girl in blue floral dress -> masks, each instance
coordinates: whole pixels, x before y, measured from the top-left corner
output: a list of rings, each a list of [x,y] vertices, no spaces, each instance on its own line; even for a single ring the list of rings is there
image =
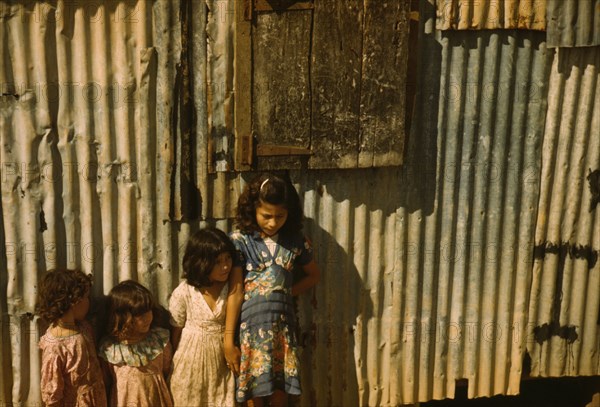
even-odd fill
[[[231,233],[231,238],[239,253],[230,276],[230,290],[228,299],[224,345],[226,359],[231,370],[238,375],[236,394],[237,401],[242,402],[252,399],[255,407],[260,407],[267,403],[271,406],[286,406],[288,394],[296,395],[300,394],[299,362],[297,353],[296,322],[292,297],[306,291],[318,282],[320,273],[313,258],[311,245],[301,232],[303,216],[299,196],[290,181],[271,174],[263,174],[247,185],[238,202],[236,223],[239,229]],[[295,265],[300,265],[306,276],[294,285],[292,272]],[[239,349],[235,344],[239,338]]]

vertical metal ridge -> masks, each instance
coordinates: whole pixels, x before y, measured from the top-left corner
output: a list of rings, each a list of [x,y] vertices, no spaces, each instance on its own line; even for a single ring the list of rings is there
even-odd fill
[[[367,405],[370,402],[372,390],[368,379],[369,375],[368,366],[369,362],[367,341],[370,321],[373,313],[373,308],[368,289],[370,287],[361,285],[361,291],[359,295],[359,303],[363,312],[357,315],[357,323],[355,340],[357,344],[358,351],[357,370],[357,379],[359,391],[359,403]],[[364,202],[365,193],[360,190],[357,196],[359,204],[355,210],[355,229],[353,259],[356,269],[358,281],[367,284],[368,234],[364,234],[364,230],[368,230],[368,208]]]
[[[547,0],[547,11],[546,16],[548,21],[547,32],[547,41],[549,47],[579,47],[596,46],[600,45],[600,8],[600,0],[573,1]]]
[[[401,283],[403,276],[402,270],[403,242],[403,237],[401,225],[404,221],[405,215],[401,209],[394,210],[393,222],[388,220],[389,228],[385,235],[390,237],[388,244],[387,252],[389,257],[388,262],[388,266],[392,268],[389,279],[390,289],[390,317],[386,322],[390,327],[390,374],[389,378],[390,398],[390,404],[397,405],[402,403],[401,386],[403,374],[401,367],[401,354],[400,350],[402,345],[405,322],[402,317],[403,312],[401,291],[402,287]]]
[[[31,312],[35,304],[35,290],[39,257],[39,246],[36,235],[39,231],[39,210],[40,206],[39,181],[36,175],[38,137],[36,133],[35,118],[35,94],[29,67],[32,57],[29,53],[31,47],[17,46],[18,50],[10,61],[13,75],[13,93],[8,100],[8,109],[3,111],[2,151],[3,178],[8,179],[8,191],[2,191],[3,216],[6,216],[6,205],[9,205],[10,222],[5,222],[5,248],[10,248],[10,255],[7,250],[7,271],[8,277],[7,292],[8,324],[10,349],[12,368],[23,366],[35,365],[35,342],[32,337],[32,324],[26,312]],[[11,50],[15,51],[15,44],[29,44],[31,41],[28,21],[21,21],[13,15],[8,22],[7,42]],[[17,391],[20,384],[28,382],[30,377],[35,377],[36,373],[18,369],[17,373],[12,375],[13,394]],[[30,399],[37,400],[35,390],[40,387],[34,383],[30,388],[34,393]],[[11,10],[18,15],[22,10],[22,5],[17,5]]]
[[[194,70],[192,75],[194,103],[196,107],[197,118],[196,125],[196,160],[197,164],[196,173],[196,179],[197,187],[200,192],[201,202],[200,217],[205,220],[209,215],[207,198],[209,189],[208,168],[209,163],[208,150],[208,113],[207,98],[208,86],[207,82],[208,78],[207,69],[207,32],[206,28],[207,14],[207,8],[205,2],[192,3],[192,15],[191,20],[193,37],[191,42],[192,46],[192,59],[194,62]]]
[[[111,68],[112,76],[117,86],[124,90],[124,104],[114,111],[114,143],[116,147],[116,167],[119,172],[117,179],[117,212],[119,227],[117,231],[117,240],[120,266],[118,270],[119,281],[138,278],[137,259],[138,252],[136,215],[137,203],[135,197],[137,185],[137,179],[130,179],[136,167],[135,159],[134,132],[135,125],[132,121],[131,113],[132,107],[129,92],[137,85],[134,81],[133,73],[129,71],[130,64],[134,65],[133,61],[130,62],[127,47],[127,40],[130,36],[125,19],[120,16],[127,16],[126,3],[120,2],[115,6],[116,20],[111,26],[111,39],[112,49]],[[124,134],[126,135],[119,137],[117,133]]]
[[[550,79],[550,90],[548,100],[548,119],[545,127],[541,190],[536,232],[536,254],[531,294],[529,336],[534,339],[527,345],[532,358],[532,376],[573,376],[598,374],[598,357],[597,349],[600,333],[598,327],[600,284],[600,266],[597,261],[600,219],[593,205],[591,186],[592,178],[587,176],[600,167],[600,123],[596,113],[600,108],[600,90],[598,66],[600,62],[600,52],[595,48],[559,49],[554,55]]]
[[[517,393],[525,344],[532,357],[533,375],[567,375],[598,374],[598,315],[600,303],[600,274],[598,263],[590,269],[582,258],[568,258],[560,274],[552,253],[531,263],[533,248],[553,239],[598,250],[600,221],[597,209],[589,211],[591,197],[586,176],[600,165],[598,52],[559,49],[549,72],[543,33],[517,31],[433,32],[432,17],[423,11],[422,44],[424,83],[420,84],[419,115],[407,152],[413,160],[402,168],[290,172],[304,201],[307,235],[312,239],[324,277],[318,287],[298,299],[303,389],[300,405],[393,405],[453,397],[457,379],[469,380],[469,397]],[[198,105],[197,146],[197,183],[202,195],[202,219],[182,223],[170,217],[173,164],[179,160],[173,126],[175,66],[181,50],[179,7],[168,0],[159,0],[136,7],[137,22],[114,19],[128,16],[121,1],[98,6],[103,20],[86,28],[83,10],[72,20],[58,21],[48,42],[42,40],[40,23],[12,18],[0,27],[0,35],[18,54],[1,73],[29,86],[35,82],[81,83],[56,107],[47,101],[33,100],[31,91],[7,101],[0,117],[0,162],[51,164],[54,183],[24,179],[0,185],[2,195],[0,239],[7,244],[6,277],[0,277],[0,332],[7,340],[0,355],[0,399],[39,403],[39,360],[34,353],[38,321],[24,315],[33,306],[38,270],[51,265],[82,266],[96,274],[104,293],[120,280],[131,276],[149,285],[163,306],[179,278],[182,250],[195,229],[211,224],[229,232],[233,226],[235,204],[251,173],[208,173],[209,107]],[[538,326],[549,322],[559,274],[565,291],[559,324],[574,327],[579,339],[570,344],[558,337],[538,345],[530,322]],[[108,96],[91,104],[82,99],[82,85],[92,81],[105,90],[115,83],[124,92],[133,84],[138,103],[129,104],[123,92],[115,103]],[[206,50],[201,44],[194,52],[196,78],[210,78],[231,66],[206,66]],[[206,40],[206,10],[202,1],[195,12],[194,37]],[[56,41],[56,60],[29,72],[28,65]],[[97,160],[100,179],[95,183],[78,163]],[[193,83],[195,100],[201,103],[208,85],[202,80]],[[155,91],[145,77],[153,69],[153,53],[157,53]],[[83,247],[88,239],[102,255],[92,259]],[[421,4],[434,10],[433,0]],[[539,143],[544,136],[543,160]],[[88,52],[91,59],[75,58]],[[64,180],[70,170],[73,183]],[[546,98],[550,101],[545,124]],[[156,118],[150,115],[155,102]]]
[[[492,0],[484,0],[476,2],[468,0],[443,0],[437,2],[437,30],[451,30],[517,29],[546,30],[546,0],[504,0],[500,1]]]
[[[484,291],[488,280],[484,277],[489,265],[487,250],[490,244],[487,231],[492,219],[489,215],[493,213],[492,207],[495,201],[490,196],[492,185],[501,181],[499,171],[492,157],[493,149],[491,143],[494,137],[494,130],[495,100],[497,96],[498,88],[490,85],[498,82],[497,78],[499,67],[499,49],[500,45],[497,36],[489,36],[489,46],[483,48],[481,57],[486,61],[481,76],[481,89],[477,89],[477,93],[481,94],[479,131],[481,139],[477,146],[477,160],[474,165],[480,170],[475,172],[474,223],[473,243],[480,245],[474,252],[473,275],[470,279],[472,283],[470,292],[475,293],[466,313],[467,322],[478,333],[484,320],[485,310],[484,304],[489,297],[489,292]],[[488,388],[484,383],[486,373],[490,368],[487,364],[490,360],[489,355],[483,355],[484,351],[480,341],[475,339],[471,336],[472,332],[468,332],[470,345],[466,348],[472,350],[467,356],[470,369],[467,373],[469,397],[473,397],[477,394],[485,394]]]
[[[445,105],[441,105],[439,109],[439,129],[438,154],[440,175],[439,202],[438,209],[440,213],[440,238],[435,249],[440,250],[443,245],[451,244],[452,227],[453,199],[454,186],[453,181],[448,182],[447,174],[451,180],[456,180],[455,166],[456,158],[455,142],[446,143],[446,136],[449,131],[451,118]],[[439,271],[437,285],[437,296],[436,328],[440,330],[440,334],[445,334],[450,322],[448,316],[448,309],[450,301],[449,288],[451,278],[450,263],[439,257]],[[447,394],[451,399],[454,395],[453,377],[447,377],[448,369],[448,343],[441,341],[436,343],[434,374],[440,380],[434,381],[434,398],[444,398]],[[441,41],[442,45],[449,52],[442,52],[442,58],[440,84],[442,95],[440,99],[446,102],[452,98],[458,98],[458,92],[452,95],[450,90],[454,85],[454,73],[450,72],[452,61],[452,51],[449,46],[449,39],[444,37]],[[448,390],[448,382],[453,383]],[[446,173],[447,168],[451,169]],[[460,86],[457,91],[461,91]]]
[[[478,201],[476,191],[480,188],[482,183],[478,180],[478,169],[481,165],[477,161],[475,165],[461,166],[470,181],[470,186],[468,202],[473,206],[468,216],[468,221],[463,221],[463,233],[467,239],[464,243],[461,259],[461,266],[464,270],[465,277],[464,298],[462,302],[464,307],[462,311],[464,315],[462,325],[466,327],[474,321],[479,319],[474,311],[480,309],[471,302],[479,303],[479,296],[480,284],[478,271],[482,265],[473,262],[473,252],[471,248],[473,242],[482,242],[480,229],[476,227],[481,221],[479,217],[482,209],[476,207],[482,203]],[[467,141],[461,162],[469,162],[480,154],[478,144],[475,138],[478,132],[477,126],[484,106],[480,92],[468,92],[469,97],[474,100],[473,105],[477,109],[468,110],[465,116]],[[476,367],[476,351],[472,340],[466,339],[461,341],[462,348],[461,352],[464,356],[461,377],[468,378],[470,392],[475,387]],[[471,63],[471,59],[479,61],[484,51],[482,41],[479,37],[476,44],[469,57],[468,77],[479,82],[483,76],[484,69],[480,67],[479,63],[475,64]],[[466,210],[467,202],[458,204]],[[466,178],[461,175],[461,179]]]
[[[446,33],[438,39],[442,47],[440,114],[438,128],[440,133],[438,157],[440,176],[439,211],[432,216],[440,216],[439,261],[437,321],[442,339],[436,346],[435,364],[439,366],[446,356],[445,368],[434,371],[433,377],[444,375],[444,381],[439,381],[433,398],[452,397],[455,379],[469,378],[469,396],[474,397],[517,392],[524,347],[513,342],[513,330],[520,339],[525,331],[524,325],[517,326],[515,321],[523,319],[525,305],[514,306],[513,298],[523,294],[516,291],[525,287],[528,265],[514,263],[523,256],[518,247],[532,248],[532,203],[536,198],[537,190],[523,187],[526,167],[535,175],[541,132],[531,133],[532,124],[543,123],[543,103],[530,97],[544,75],[546,59],[533,57],[546,54],[539,34],[531,33],[492,31],[473,36],[467,33]],[[481,296],[471,294],[471,290],[480,287]]]
[[[399,282],[402,295],[402,312],[400,322],[400,332],[403,337],[402,345],[400,349],[401,355],[400,362],[402,366],[400,384],[400,402],[405,403],[417,399],[420,389],[418,378],[418,368],[421,355],[420,337],[422,316],[419,304],[423,298],[420,292],[415,288],[419,286],[420,274],[414,271],[421,269],[421,260],[420,249],[423,242],[421,238],[424,219],[418,211],[415,216],[406,215],[403,223],[404,229],[399,231],[403,243],[402,252],[406,258]],[[434,327],[436,322],[431,317]],[[435,289],[432,284],[431,291]]]
[[[180,1],[164,0],[157,0],[152,6],[153,28],[153,45],[158,53],[158,60],[162,61],[161,57],[172,62],[167,65],[161,63],[157,64],[156,113],[156,180],[155,191],[157,199],[155,204],[157,239],[156,249],[158,290],[157,295],[161,304],[166,305],[168,296],[179,281],[180,260],[178,250],[177,232],[170,217],[170,206],[174,192],[172,186],[174,159],[174,149],[172,137],[175,131],[172,127],[172,116],[175,105],[173,91],[176,75],[176,65],[180,58],[182,45],[180,21]],[[168,32],[157,31],[159,26]]]
[[[68,268],[76,268],[80,263],[80,252],[74,249],[72,245],[79,240],[79,226],[77,221],[76,202],[78,195],[76,187],[77,183],[66,182],[62,177],[60,184],[63,207],[63,213],[58,215],[62,217],[64,228],[64,239],[66,244],[64,265]],[[71,50],[69,38],[73,36],[72,18],[56,18],[62,12],[66,13],[68,6],[63,0],[59,0],[53,14],[56,20],[57,74],[58,84],[70,84],[74,82],[70,58]],[[62,166],[59,172],[63,178],[65,173],[73,177],[73,167],[77,162],[72,151],[72,141],[75,137],[74,120],[70,105],[66,103],[59,103],[56,121],[58,141],[57,146]],[[73,97],[73,87],[67,86],[65,93],[61,96],[71,101]],[[67,178],[70,182],[73,178]]]
[[[80,201],[74,204],[79,209],[75,216],[79,219],[78,231],[72,242],[74,251],[80,252],[78,266],[87,274],[93,274],[94,270],[93,258],[89,255],[87,248],[94,247],[95,240],[94,235],[94,209],[95,193],[90,175],[92,160],[92,153],[90,148],[95,140],[89,102],[84,93],[92,79],[88,75],[89,63],[85,57],[86,50],[90,48],[91,43],[86,25],[84,10],[78,9],[74,11],[73,36],[79,40],[74,42],[68,59],[72,64],[72,74],[75,85],[75,91],[73,97],[74,122],[73,149],[75,153],[72,170],[72,176],[78,186],[77,195],[74,199]],[[99,273],[94,276],[97,283],[101,276]]]
[[[177,57],[179,27],[171,16],[178,6],[170,1],[158,0],[152,4],[114,2],[88,7],[59,0],[55,5],[39,2],[30,5],[0,3],[3,65],[2,88],[12,96],[3,96],[0,117],[0,162],[2,166],[2,240],[5,272],[0,280],[1,333],[2,337],[0,403],[40,404],[40,370],[37,343],[43,324],[32,316],[39,276],[46,269],[57,267],[80,268],[95,275],[94,291],[106,293],[120,279],[132,277],[147,283],[163,306],[172,290],[171,276],[177,274],[170,263],[163,268],[155,260],[176,245],[170,236],[172,226],[168,221],[169,191],[168,162],[147,140],[156,138],[161,144],[170,138],[173,72]],[[155,281],[139,271],[148,271],[148,267],[155,267],[160,278]],[[168,30],[167,35],[152,36],[153,26]],[[160,94],[161,105],[156,107],[156,96],[134,99],[148,93]],[[154,52],[160,52],[166,63],[155,65]],[[143,136],[141,128],[156,129],[156,136]],[[137,157],[150,160],[147,167],[141,167]],[[149,194],[161,186],[160,200]],[[148,112],[144,109],[156,111],[156,122]],[[184,226],[177,236],[187,237]],[[144,82],[148,74],[156,83]],[[156,213],[152,201],[158,201]],[[146,169],[145,175],[136,171]]]
[[[140,281],[150,288],[152,292],[160,293],[159,288],[165,285],[157,273],[160,269],[156,254],[157,227],[156,222],[157,216],[155,205],[157,200],[156,189],[157,180],[156,173],[157,169],[155,160],[157,148],[156,141],[156,126],[154,114],[158,102],[156,96],[157,83],[158,57],[156,49],[152,44],[152,34],[149,30],[152,26],[151,7],[145,2],[141,2],[137,5],[139,17],[134,32],[138,49],[134,64],[138,71],[136,75],[136,82],[139,88],[137,100],[135,119],[135,136],[136,153],[134,161],[135,176],[138,183],[138,204],[137,217],[138,233],[140,244],[138,248],[138,263],[141,268],[139,272]]]
[[[99,215],[103,221],[99,235],[99,241],[94,241],[94,253],[98,254],[102,278],[101,288],[105,295],[118,282],[118,252],[115,228],[118,224],[113,217],[113,211],[116,200],[115,185],[113,176],[114,170],[112,159],[113,153],[111,148],[114,144],[111,136],[113,132],[111,109],[116,109],[111,93],[110,70],[107,65],[110,60],[110,54],[108,50],[107,27],[110,21],[109,11],[107,5],[99,5],[97,12],[102,18],[98,24],[92,24],[90,28],[91,47],[98,52],[91,54],[92,61],[91,65],[92,75],[102,94],[99,100],[94,103],[94,117],[97,169],[99,173],[95,186],[98,199]]]
[[[0,400],[7,400],[11,399],[11,389],[13,380],[12,369],[10,365],[11,353],[11,320],[9,316],[7,300],[8,276],[9,278],[7,255],[8,248],[4,224],[3,220],[0,224],[0,243],[3,250],[0,251]],[[4,142],[8,133],[6,130],[7,125],[4,110],[0,111],[0,163],[4,163]],[[3,208],[5,202],[3,189],[7,188],[5,182],[0,182],[0,219],[4,220],[5,212]],[[5,24],[0,24],[0,55],[4,55]],[[6,79],[3,69],[0,78],[0,83],[3,83]],[[1,170],[6,172],[6,166]],[[4,104],[3,97],[0,102]],[[0,16],[4,20],[4,16]]]
[[[209,146],[209,169],[213,171],[228,171],[232,169],[232,162],[233,152],[229,151],[229,147],[233,145],[231,138],[233,134],[233,78],[234,38],[233,23],[235,19],[233,13],[235,3],[231,0],[222,1],[212,0],[207,0],[206,4],[209,10],[205,29],[210,39],[207,44],[207,50],[206,55],[208,88],[207,101],[207,115]]]

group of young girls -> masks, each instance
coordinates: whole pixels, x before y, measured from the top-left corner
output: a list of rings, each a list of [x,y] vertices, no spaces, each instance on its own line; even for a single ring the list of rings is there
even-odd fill
[[[110,290],[106,334],[96,349],[90,324],[84,319],[89,309],[90,277],[77,270],[55,270],[46,274],[39,287],[36,312],[50,324],[39,345],[42,352],[42,398],[46,406],[167,406],[233,406],[237,403],[247,403],[256,406],[285,406],[289,395],[300,395],[300,382],[296,320],[292,298],[318,283],[320,272],[313,258],[311,243],[301,233],[303,216],[299,196],[289,180],[270,174],[263,174],[247,185],[238,202],[236,222],[238,229],[229,236],[215,228],[201,229],[190,238],[183,257],[183,279],[169,299],[170,331],[154,324],[156,307],[149,290],[137,282],[129,280],[121,282]],[[305,274],[298,282],[294,281],[293,270],[297,264]]]

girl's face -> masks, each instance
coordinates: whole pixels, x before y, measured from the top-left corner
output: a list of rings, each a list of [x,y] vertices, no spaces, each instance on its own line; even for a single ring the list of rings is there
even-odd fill
[[[79,301],[72,305],[74,319],[77,321],[82,321],[88,313],[90,306],[89,289]]]
[[[133,317],[131,323],[131,329],[134,333],[139,334],[144,334],[149,332],[153,318],[153,314],[151,310],[143,314]]]
[[[229,275],[232,265],[232,259],[230,253],[225,252],[218,255],[216,262],[211,271],[209,275],[209,280],[212,282],[224,282],[228,281]]]
[[[282,205],[274,205],[266,202],[260,201],[256,209],[256,220],[259,227],[266,236],[274,236],[286,222],[288,214],[288,210]]]

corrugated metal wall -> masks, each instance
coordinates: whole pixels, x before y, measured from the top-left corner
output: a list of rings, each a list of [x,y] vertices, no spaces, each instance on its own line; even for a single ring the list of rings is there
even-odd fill
[[[55,2],[0,2],[0,39],[2,102],[0,121],[0,149],[3,228],[2,275],[2,380],[0,403],[28,401],[31,406],[39,402],[38,320],[32,317],[38,277],[43,270],[57,266],[78,267],[94,275],[96,294],[106,293],[120,279],[135,278],[152,288],[164,304],[172,286],[175,261],[171,253],[173,247],[170,218],[172,170],[177,164],[175,149],[177,145],[171,121],[176,111],[173,85],[177,76],[175,64],[181,51],[179,7],[176,1],[158,1]]]
[[[577,47],[600,46],[600,0],[547,0],[547,39],[548,47]]]
[[[598,248],[598,215],[586,212],[591,196],[582,177],[598,166],[598,74],[598,54],[547,51],[544,32],[507,30],[437,32],[434,0],[421,2],[418,99],[404,167],[363,170],[294,171],[290,174],[303,198],[307,232],[315,245],[323,279],[315,291],[299,300],[304,384],[300,405],[395,405],[453,396],[456,379],[469,379],[469,397],[518,393],[525,348],[531,350],[534,374],[592,374],[598,345],[598,264],[585,270],[586,261],[567,258],[562,273],[548,249],[544,260],[533,260],[534,249],[550,239]],[[0,120],[1,222],[0,303],[1,311],[0,402],[39,403],[38,322],[29,318],[38,274],[50,266],[80,266],[96,276],[95,294],[107,292],[117,280],[134,277],[150,287],[163,305],[178,278],[181,249],[193,229],[208,223],[230,231],[235,201],[251,173],[210,172],[212,154],[229,147],[212,129],[230,127],[230,62],[221,66],[219,58],[230,61],[232,1],[184,2],[139,0],[91,6],[69,2],[1,2],[0,46],[2,95]],[[566,348],[559,337],[537,346],[528,315],[535,313],[537,325],[551,322],[546,300],[555,298],[557,276],[578,295],[564,294],[560,325],[581,325],[582,339]],[[580,365],[563,369],[554,359],[574,355]],[[191,96],[196,122],[185,122],[190,110]],[[546,110],[560,118],[559,122],[546,118]]]
[[[544,135],[540,200],[535,237],[536,246],[530,312],[529,330],[532,376],[572,376],[600,374],[600,263],[598,259],[600,244],[600,218],[598,205],[600,178],[600,47],[586,48],[559,48],[555,54],[551,70],[547,120]]]
[[[415,201],[431,195],[432,203],[424,206],[432,212],[418,210],[406,216],[405,244],[417,244],[414,255],[403,261],[407,301],[401,308],[404,322],[423,327],[420,335],[410,335],[400,348],[404,376],[401,382],[403,401],[453,397],[455,380],[463,378],[469,379],[469,397],[518,392],[522,361],[525,351],[528,298],[541,154],[540,150],[546,107],[545,97],[550,58],[544,44],[544,33],[506,30],[469,32],[460,31],[440,32],[434,29],[434,3],[422,2],[421,18],[424,25],[421,49],[425,74],[417,123],[437,123],[436,127],[417,128],[412,134],[429,134],[429,153],[425,158],[414,153],[416,179],[414,185],[434,185],[432,192],[421,186],[413,192]],[[434,159],[436,176],[422,179],[421,165]],[[402,253],[410,253],[410,245]]]
[[[457,29],[461,30],[500,29],[523,29],[546,30],[546,0],[436,0],[437,14],[436,28],[440,30]]]

